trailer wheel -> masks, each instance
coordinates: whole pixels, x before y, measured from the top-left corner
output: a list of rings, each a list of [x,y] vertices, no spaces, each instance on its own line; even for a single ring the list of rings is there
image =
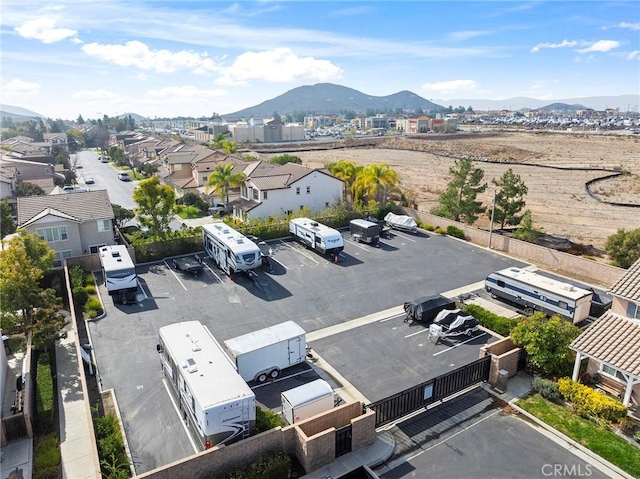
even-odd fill
[[[497,295],[496,295],[493,293],[491,293],[491,297],[492,299],[496,299],[498,298]]]
[[[269,373],[269,377],[272,379],[275,379],[279,377],[280,372],[278,369],[274,369]]]
[[[267,380],[267,376],[268,377],[266,373],[261,373],[256,377],[256,381],[259,383],[263,383]]]
[[[524,312],[523,310],[525,316],[529,316],[533,315],[534,311],[533,308],[529,307],[524,308]]]

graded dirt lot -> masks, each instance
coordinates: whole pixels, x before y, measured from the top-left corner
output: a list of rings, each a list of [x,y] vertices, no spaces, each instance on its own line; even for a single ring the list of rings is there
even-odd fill
[[[485,171],[484,177],[491,187],[491,180],[500,177],[506,169],[511,168],[521,176],[528,188],[526,208],[531,209],[535,227],[549,234],[602,248],[607,237],[621,228],[628,230],[640,227],[640,208],[616,206],[598,201],[586,193],[585,182],[612,174],[598,169],[625,170],[631,174],[598,182],[591,187],[594,196],[602,201],[640,205],[640,135],[604,133],[502,132],[461,133],[454,135],[425,135],[421,138],[389,137],[376,148],[348,148],[329,150],[292,152],[303,160],[303,164],[310,167],[320,167],[327,163],[342,159],[354,161],[358,164],[386,163],[396,170],[404,190],[413,189],[419,210],[430,211],[438,205],[438,197],[444,190],[449,180],[449,171],[456,159],[467,156],[477,161],[476,165]],[[493,190],[489,189],[479,198],[488,206],[492,200]],[[489,218],[481,217],[476,226],[488,228]],[[259,155],[264,158],[273,155]]]

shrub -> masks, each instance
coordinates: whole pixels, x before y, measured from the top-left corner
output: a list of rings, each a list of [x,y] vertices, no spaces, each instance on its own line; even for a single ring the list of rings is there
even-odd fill
[[[95,276],[94,278],[93,274],[87,274],[84,281],[84,285],[88,287],[89,285],[94,286],[95,284]]]
[[[74,290],[77,286],[78,287],[84,286],[85,282],[85,272],[80,265],[75,265],[69,269],[69,274],[70,278],[71,286]]]
[[[96,288],[94,284],[88,284],[90,285],[86,285],[85,288],[88,294],[91,295],[95,295],[96,293]]]
[[[559,391],[558,385],[556,382],[545,379],[538,377],[536,377],[533,381],[532,387],[533,391],[538,393],[548,400],[555,402],[558,402],[563,398]]]
[[[448,235],[461,239],[464,239],[464,234],[463,230],[452,225],[451,225],[447,227],[446,231]]]
[[[618,425],[618,429],[623,433],[629,435],[633,435],[635,430],[637,426],[636,422],[630,417],[624,417],[619,421]]]
[[[278,479],[290,477],[292,465],[291,458],[282,451],[268,452],[258,457],[253,463],[240,466],[220,474],[215,475],[213,479]]]
[[[509,318],[501,316],[486,310],[478,305],[471,304],[465,306],[464,311],[478,320],[482,326],[502,336],[506,337],[510,335],[512,330],[517,325],[520,318]]]
[[[95,419],[95,424],[96,436],[101,467],[105,476],[112,479],[117,479],[129,477],[129,460],[125,452],[123,439],[119,423],[117,417],[112,414]]]
[[[36,433],[41,434],[47,434],[53,430],[54,410],[54,395],[51,360],[48,352],[43,352],[38,357],[36,371],[36,402],[35,421],[34,428]]]
[[[73,294],[74,300],[79,306],[84,307],[89,299],[89,294],[86,288],[82,286],[78,286],[73,288]]]
[[[441,234],[445,234],[447,233],[446,229],[442,228],[438,226],[438,227],[435,228],[435,233]]]
[[[270,410],[264,410],[258,407],[256,409],[256,430],[258,433],[266,431],[272,429],[276,427],[282,427],[286,426],[285,421],[276,413]]]
[[[616,423],[626,416],[627,412],[627,408],[620,402],[588,387],[572,380],[568,378],[562,378],[558,380],[559,391],[564,398],[572,403],[577,413],[586,416],[592,416],[609,423]]]
[[[103,310],[102,306],[100,302],[97,298],[90,298],[85,306],[85,310],[90,318],[94,318],[101,314],[102,314]]]
[[[434,231],[435,229],[436,228],[432,225],[427,223],[419,223],[419,227],[427,231]]]
[[[61,460],[59,449],[59,444],[57,436],[53,433],[36,440],[34,450],[33,463],[34,479],[56,479],[58,476],[58,470]]]

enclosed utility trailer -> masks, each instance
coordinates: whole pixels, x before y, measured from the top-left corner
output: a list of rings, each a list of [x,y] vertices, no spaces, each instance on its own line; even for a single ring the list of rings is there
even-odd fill
[[[355,241],[369,244],[373,246],[378,246],[380,237],[380,224],[362,219],[354,219],[350,221],[350,234]]]
[[[315,415],[329,410],[334,407],[334,392],[330,385],[322,379],[316,380],[281,393],[282,407],[282,413],[285,419],[289,424],[293,424],[309,418]]]
[[[224,341],[225,348],[231,357],[237,368],[238,372],[245,381],[265,382],[269,378],[274,379],[278,377],[283,369],[302,363],[306,360],[306,333],[299,325],[292,321],[288,321],[283,323],[256,331]]]

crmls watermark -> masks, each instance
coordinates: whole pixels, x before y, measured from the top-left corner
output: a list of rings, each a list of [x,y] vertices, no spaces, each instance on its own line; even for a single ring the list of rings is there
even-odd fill
[[[589,464],[584,465],[578,464],[544,464],[541,469],[542,474],[546,477],[590,477],[592,474],[592,466]]]

